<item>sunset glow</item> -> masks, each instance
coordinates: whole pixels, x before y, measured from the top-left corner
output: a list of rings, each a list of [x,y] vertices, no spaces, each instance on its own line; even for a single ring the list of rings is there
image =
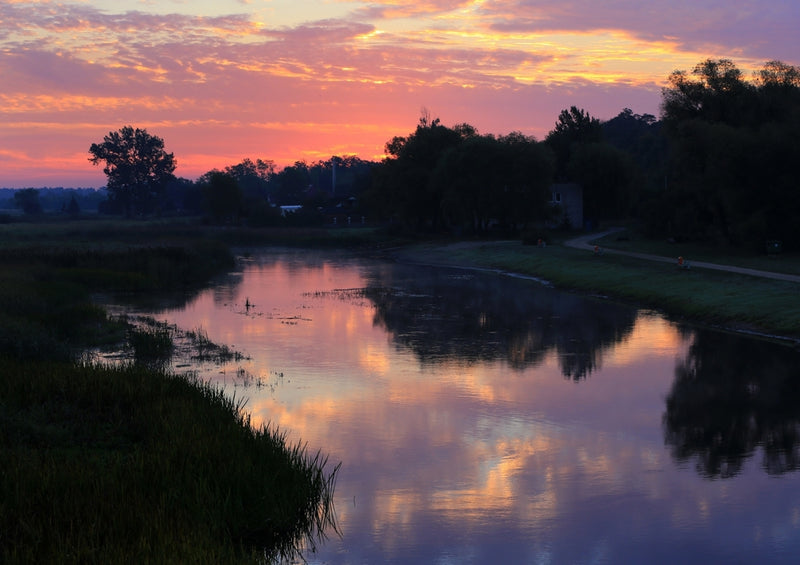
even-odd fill
[[[575,104],[601,119],[610,119],[627,106],[637,113],[658,114],[661,88],[671,70],[689,69],[706,58],[731,58],[747,75],[773,58],[798,66],[800,5],[793,0],[776,0],[768,3],[699,1],[694,3],[614,1],[427,0],[418,2],[342,0],[200,0],[191,2],[122,0],[7,0],[0,4],[0,187],[104,186],[102,170],[88,163],[88,147],[111,131],[130,124],[163,138],[179,164],[175,174],[189,179],[247,158],[271,159],[281,166],[300,160],[314,161],[336,155],[357,155],[366,159],[380,159],[387,140],[413,131],[423,107],[447,125],[469,122],[482,133],[505,134],[515,130],[543,139],[561,110]]]

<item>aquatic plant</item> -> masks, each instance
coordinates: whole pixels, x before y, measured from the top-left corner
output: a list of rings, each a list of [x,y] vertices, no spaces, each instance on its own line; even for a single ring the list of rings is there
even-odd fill
[[[134,358],[136,362],[144,363],[165,362],[170,359],[174,348],[173,341],[172,332],[166,323],[155,323],[155,324],[133,328],[128,331],[128,341],[134,353]]]
[[[226,345],[217,344],[210,340],[206,330],[202,328],[197,328],[185,332],[185,336],[188,340],[193,351],[191,357],[196,360],[201,361],[212,361],[218,363],[223,363],[231,361],[239,361],[245,358],[245,355]]]

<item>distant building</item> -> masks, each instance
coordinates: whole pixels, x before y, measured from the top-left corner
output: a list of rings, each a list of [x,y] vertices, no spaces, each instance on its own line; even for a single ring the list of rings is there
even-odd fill
[[[551,186],[551,200],[550,204],[555,208],[556,212],[552,221],[553,226],[561,227],[566,226],[572,229],[583,229],[583,200],[582,187],[576,183],[558,183]]]
[[[302,209],[302,205],[280,205],[281,212],[281,216],[285,217],[288,214],[294,213]]]

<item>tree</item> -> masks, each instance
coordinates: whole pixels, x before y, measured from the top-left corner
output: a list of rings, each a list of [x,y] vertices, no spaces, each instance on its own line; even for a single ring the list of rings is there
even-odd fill
[[[243,199],[242,191],[235,177],[227,173],[217,171],[213,171],[205,175],[206,179],[202,184],[207,213],[217,222],[236,221],[239,216]]]
[[[396,216],[404,223],[416,229],[426,228],[436,231],[442,226],[442,208],[445,186],[433,178],[433,173],[440,159],[449,149],[458,145],[477,134],[475,128],[467,124],[459,124],[452,128],[444,127],[438,118],[431,120],[427,113],[423,113],[415,132],[406,137],[395,137],[387,143],[385,149],[386,157],[376,177],[374,187],[381,195],[373,195],[373,200],[382,200],[391,214]]]
[[[443,154],[438,161],[430,182],[443,187],[442,207],[448,221],[471,232],[484,232],[488,229],[490,220],[496,216],[496,210],[500,145],[492,135],[479,135],[466,140],[462,144],[452,147]]]
[[[596,142],[576,146],[569,164],[568,173],[570,178],[581,185],[583,189],[583,205],[584,217],[595,219],[618,219],[626,217],[631,210],[635,201],[633,188],[636,175],[636,168],[629,154],[605,142]]]
[[[664,120],[670,126],[684,120],[699,118],[709,122],[720,122],[732,125],[742,125],[753,118],[755,106],[753,98],[754,90],[743,78],[741,72],[732,61],[726,59],[714,60],[709,59],[697,64],[690,74],[684,71],[674,71],[669,78],[670,86],[663,89],[661,109]]]
[[[715,239],[734,245],[748,245],[764,251],[766,240],[778,239],[784,242],[784,249],[800,248],[800,233],[796,228],[796,219],[800,209],[797,196],[796,164],[800,159],[800,149],[795,141],[800,133],[800,69],[777,61],[769,61],[749,84],[732,62],[724,60],[707,60],[697,65],[690,75],[684,71],[675,71],[670,78],[670,86],[664,90],[662,105],[663,118],[670,143],[669,186],[660,200],[651,206],[650,233],[666,228],[671,236],[695,239]]]
[[[532,221],[545,219],[549,211],[548,198],[553,172],[552,152],[545,145],[518,132],[513,132],[505,136],[474,135],[446,151],[439,160],[431,181],[444,187],[443,208],[448,220],[470,231],[485,232],[494,220],[512,232]]]
[[[41,214],[43,210],[39,197],[38,190],[31,188],[26,189],[19,190],[14,193],[14,201],[16,206],[22,210],[25,215],[36,215]]]
[[[271,193],[275,199],[274,203],[280,205],[291,205],[302,204],[308,195],[309,189],[311,182],[308,164],[304,161],[297,161],[292,165],[288,166],[278,173],[274,174],[271,178]]]
[[[568,180],[568,174],[569,162],[577,146],[584,144],[600,142],[603,137],[603,133],[600,121],[592,116],[587,112],[572,105],[569,110],[562,110],[553,130],[546,136],[545,141],[552,149],[556,158],[556,178],[560,181]]]
[[[146,130],[125,126],[119,130],[110,132],[100,144],[92,144],[89,151],[92,156],[89,160],[95,165],[105,162],[103,171],[108,178],[107,188],[110,200],[115,201],[129,218],[133,213],[142,214],[151,212],[163,194],[168,181],[172,179],[176,164],[173,154],[165,152],[163,139],[150,135]]]
[[[225,172],[236,180],[242,192],[242,196],[248,207],[255,206],[268,199],[268,188],[269,182],[275,173],[275,161],[258,159],[254,161],[248,158],[246,158],[236,165],[225,167]]]
[[[532,137],[525,136],[518,131],[498,138],[501,149],[501,167],[503,182],[502,196],[500,202],[499,219],[509,222],[513,229],[520,223],[524,228],[528,222],[546,219],[550,212],[549,202],[550,190],[555,172],[555,159],[552,151],[546,144],[538,142]]]
[[[763,69],[757,73],[754,81],[758,90],[760,107],[762,112],[761,121],[767,121],[772,122],[777,121],[785,123],[800,119],[800,68],[789,65],[779,61],[768,61]]]
[[[642,181],[639,197],[645,198],[647,194],[657,194],[663,190],[666,171],[667,139],[663,132],[662,123],[651,114],[635,115],[631,109],[626,108],[615,117],[602,123],[603,137],[607,143],[629,155],[638,169],[637,173],[641,175]]]
[[[75,217],[80,214],[80,207],[74,194],[70,198],[69,204],[65,206],[65,210],[70,216]]]
[[[197,180],[197,185],[201,187],[207,204],[210,198],[215,201],[224,208],[223,216],[230,219],[234,215],[249,216],[252,211],[259,209],[268,204],[270,183],[275,175],[275,165],[273,161],[260,159],[252,160],[246,157],[239,164],[226,166],[223,170],[213,169],[200,176]],[[208,195],[209,189],[214,193],[224,193],[235,199],[229,206],[217,201],[219,195],[213,196]],[[217,213],[217,204],[207,211],[214,217]],[[231,184],[231,179],[236,185],[235,191]],[[226,177],[225,182],[219,175]],[[231,211],[235,208],[235,214]]]

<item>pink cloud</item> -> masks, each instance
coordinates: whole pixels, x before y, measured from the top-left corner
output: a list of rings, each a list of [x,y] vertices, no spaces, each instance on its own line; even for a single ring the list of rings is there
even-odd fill
[[[705,57],[724,56],[751,62],[778,58],[795,65],[800,48],[794,29],[800,20],[798,3],[780,0],[754,10],[749,3],[711,1],[646,3],[630,0],[549,2],[489,0],[479,3],[440,0],[417,3],[394,1],[368,5],[353,1],[349,17],[311,21],[293,26],[264,26],[247,14],[212,17],[149,14],[144,12],[106,13],[81,3],[0,3],[0,77],[0,187],[27,177],[47,179],[59,175],[80,184],[103,184],[102,174],[86,161],[88,146],[112,130],[131,123],[161,136],[179,161],[177,173],[190,178],[246,156],[272,159],[282,164],[334,154],[356,153],[366,158],[380,157],[385,141],[413,130],[423,106],[449,124],[469,122],[485,133],[506,133],[516,130],[541,138],[551,129],[560,110],[574,104],[605,120],[627,106],[639,113],[658,113],[660,82],[675,68],[690,68]]]
[[[796,60],[800,49],[800,36],[795,32],[800,19],[800,4],[792,0],[778,0],[766,3],[723,0],[679,0],[643,3],[638,0],[611,0],[600,3],[589,0],[566,0],[560,3],[549,0],[490,0],[482,5],[482,12],[494,30],[531,32],[536,31],[588,31],[608,29],[622,30],[646,40],[673,40],[688,50],[719,49],[738,52],[743,56],[756,59],[784,58],[788,56]]]

